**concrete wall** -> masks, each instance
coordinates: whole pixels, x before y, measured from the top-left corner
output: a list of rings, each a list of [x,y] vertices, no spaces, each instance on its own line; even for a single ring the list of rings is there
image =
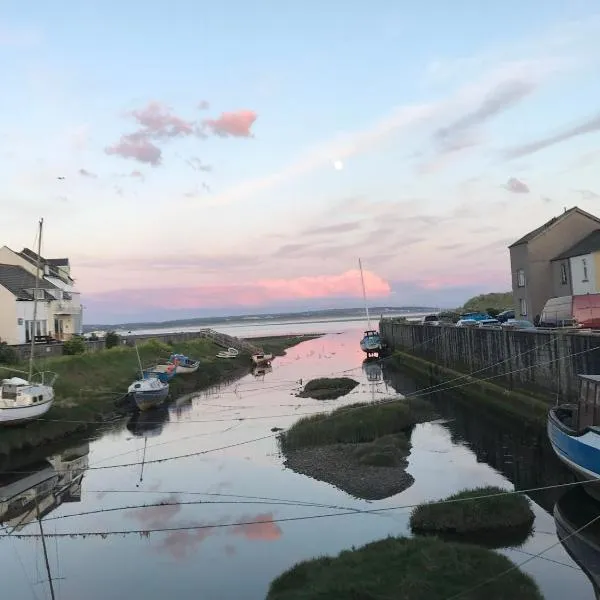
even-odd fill
[[[495,378],[490,381],[515,389],[530,390],[547,394],[548,402],[555,402],[558,393],[561,400],[572,399],[577,396],[578,384],[577,374],[600,374],[600,335],[574,333],[570,334],[541,331],[509,331],[468,328],[458,328],[453,326],[435,327],[383,320],[379,323],[382,336],[392,349],[404,350],[443,366],[466,373],[474,373],[474,378]],[[455,385],[462,385],[465,381],[459,381]]]
[[[528,261],[528,246],[526,243],[510,248],[510,257],[512,277],[513,301],[513,305],[517,318],[524,318],[520,311],[521,302],[524,299],[530,306],[531,302],[528,292],[528,284],[530,277]],[[519,287],[517,273],[521,268],[524,272],[526,285],[523,287]]]
[[[124,336],[120,339],[122,343],[129,346],[133,346],[135,342],[142,342],[146,340],[153,339],[163,342],[179,342],[192,340],[201,337],[200,332],[184,332],[180,333],[172,333]],[[35,349],[35,355],[40,357],[57,356],[62,355],[63,343],[57,343],[55,344],[36,344]],[[96,352],[105,349],[105,341],[103,339],[96,341],[85,341],[87,352]],[[30,344],[14,345],[13,349],[17,352],[21,359],[28,359],[30,355]]]

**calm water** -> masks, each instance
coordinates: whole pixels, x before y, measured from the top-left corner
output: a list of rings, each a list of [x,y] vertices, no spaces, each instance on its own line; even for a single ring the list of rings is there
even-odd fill
[[[407,534],[408,509],[379,513],[332,516],[347,509],[402,506],[445,496],[462,488],[488,484],[526,488],[570,481],[570,476],[553,457],[542,432],[529,430],[470,405],[465,405],[440,395],[433,398],[444,420],[415,427],[409,469],[416,482],[406,491],[386,500],[371,502],[357,500],[331,486],[284,469],[271,428],[289,426],[301,415],[351,402],[384,398],[397,390],[410,393],[418,387],[409,377],[373,366],[365,373],[358,344],[363,325],[301,344],[273,363],[273,371],[260,378],[249,375],[234,384],[186,398],[141,421],[125,422],[102,438],[49,457],[47,462],[29,467],[29,473],[3,480],[0,498],[17,494],[12,504],[0,503],[1,520],[17,529],[13,536],[0,538],[3,596],[11,599],[50,598],[40,538],[23,539],[14,536],[39,533],[33,498],[38,493],[56,595],[59,599],[143,598],[264,599],[270,581],[296,562],[325,553],[329,554],[390,535]],[[594,598],[591,582],[559,543],[542,558],[531,561],[523,569],[534,576],[547,599]],[[517,563],[558,542],[552,511],[560,491],[534,494],[535,534],[518,550],[503,551]],[[356,378],[361,384],[347,398],[323,403],[294,397],[301,380],[342,373]],[[51,537],[58,533],[134,531],[130,534],[77,537]],[[137,505],[174,501],[187,504],[132,508]],[[144,473],[140,464],[146,443]],[[305,520],[277,521],[307,516]],[[172,530],[139,534],[154,529]]]

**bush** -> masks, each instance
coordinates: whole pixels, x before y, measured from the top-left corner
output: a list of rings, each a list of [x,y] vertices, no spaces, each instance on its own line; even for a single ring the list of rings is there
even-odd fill
[[[266,600],[338,600],[342,599],[369,600],[400,598],[404,600],[445,600],[459,596],[464,600],[504,600],[509,597],[524,600],[542,600],[542,595],[533,579],[521,571],[506,557],[486,549],[471,545],[450,543],[432,538],[390,538],[370,543],[360,548],[341,552],[337,557],[322,557],[299,563],[272,581]]]
[[[0,364],[14,364],[18,362],[18,355],[16,351],[12,348],[5,342],[0,342]]]
[[[114,331],[110,331],[106,333],[105,342],[105,347],[108,349],[119,345],[120,343],[120,336]]]
[[[309,381],[304,387],[303,391],[298,394],[299,397],[307,397],[319,400],[334,399],[347,394],[360,384],[356,381],[345,376],[340,378],[320,378]]]
[[[496,487],[483,487],[470,490],[466,490],[445,499],[445,501],[454,501],[447,504],[435,503],[422,504],[413,510],[410,519],[411,529],[416,533],[439,533],[464,534],[499,531],[504,531],[511,528],[530,529],[534,520],[534,514],[531,509],[529,501],[524,495],[516,494],[506,494],[506,490]],[[481,496],[491,496],[488,498],[481,498]]]
[[[358,443],[371,442],[386,435],[398,433],[405,431],[417,423],[424,422],[432,419],[435,414],[430,402],[417,398],[369,404],[361,403],[342,407],[328,414],[322,413],[302,418],[298,421],[282,435],[281,441],[284,449],[288,449],[342,443]]]
[[[85,353],[86,347],[84,339],[80,336],[74,336],[69,340],[63,343],[63,355],[76,355]]]

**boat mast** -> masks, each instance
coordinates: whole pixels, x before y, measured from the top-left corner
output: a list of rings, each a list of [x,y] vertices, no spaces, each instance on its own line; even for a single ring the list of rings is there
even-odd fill
[[[358,259],[360,272],[363,295],[367,320],[369,331],[371,328],[370,317],[367,302],[366,289],[365,287],[363,271],[361,259]]]
[[[43,529],[41,516],[39,510],[39,505],[36,496],[36,512],[40,530],[43,549],[45,563],[48,579],[51,597],[52,600],[55,600],[55,595],[52,576],[49,563],[47,550],[44,531]]]
[[[38,298],[39,282],[41,263],[41,248],[42,240],[43,218],[39,221],[38,244],[37,251],[36,270],[34,294],[34,302],[33,319],[31,335],[31,347],[29,365],[29,382],[31,383],[33,372],[33,366],[35,343],[35,337],[37,329],[37,316]]]
[[[138,361],[138,363],[140,371],[140,376],[142,379],[144,375],[141,361],[137,345],[137,343],[134,339],[134,344]]]

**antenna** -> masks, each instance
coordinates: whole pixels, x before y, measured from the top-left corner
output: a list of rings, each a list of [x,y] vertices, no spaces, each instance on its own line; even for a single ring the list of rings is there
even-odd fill
[[[371,328],[370,317],[367,302],[366,289],[365,287],[363,271],[361,259],[358,259],[359,264],[359,268],[361,277],[361,281],[364,301],[367,320],[369,331]]]

